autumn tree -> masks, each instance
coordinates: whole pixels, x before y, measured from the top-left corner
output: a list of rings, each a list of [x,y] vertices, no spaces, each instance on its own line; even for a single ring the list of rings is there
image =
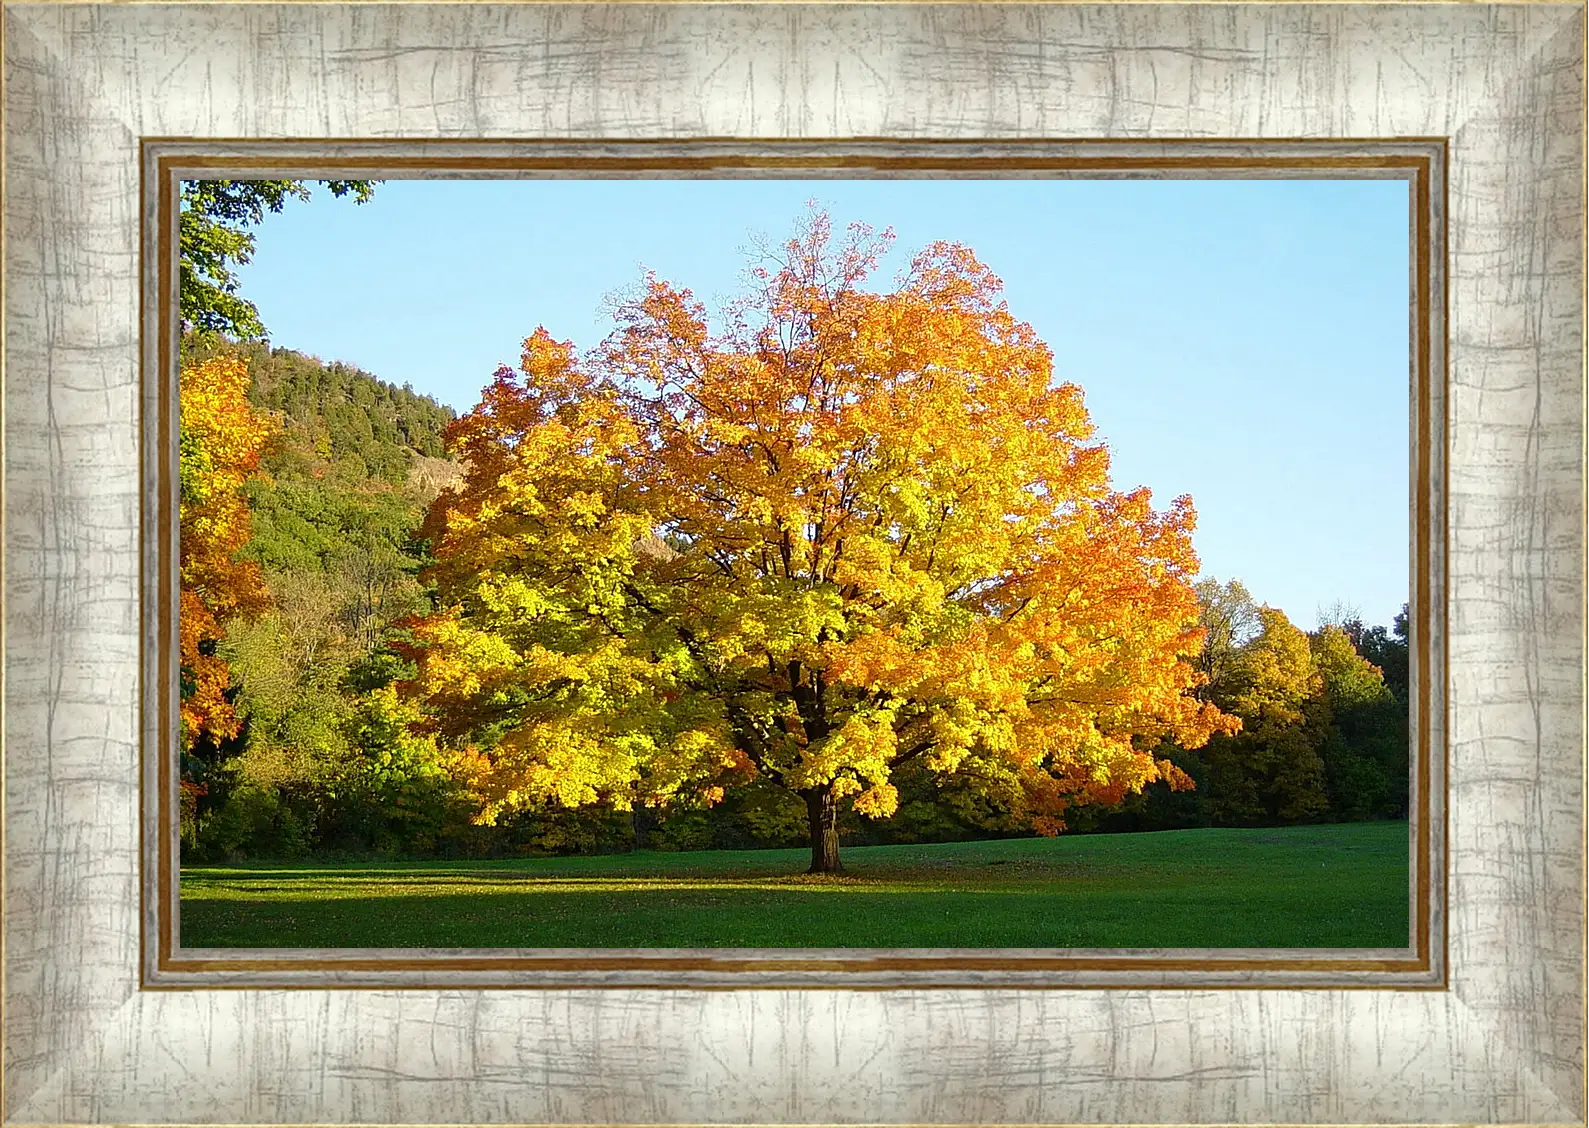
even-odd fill
[[[1196,663],[1205,680],[1199,694],[1207,698],[1231,673],[1240,650],[1258,634],[1262,627],[1259,607],[1243,583],[1234,579],[1222,583],[1213,577],[1205,577],[1194,585],[1199,605],[1199,623],[1204,631],[1203,644]]]
[[[249,510],[242,487],[257,467],[262,446],[275,427],[270,419],[253,411],[247,400],[248,376],[246,366],[233,359],[221,358],[183,369],[180,377],[179,476],[181,720],[188,740],[201,733],[223,737],[235,735],[238,721],[224,694],[230,680],[224,660],[215,653],[228,618],[260,611],[267,603],[259,566],[236,556],[250,536]]]
[[[258,566],[236,555],[250,537],[249,511],[242,487],[257,467],[262,446],[273,430],[273,422],[249,407],[247,366],[234,358],[223,357],[182,368],[179,377],[179,644],[181,795],[180,815],[184,836],[191,838],[206,789],[205,777],[223,755],[223,749],[240,735],[241,721],[232,699],[230,667],[218,650],[230,620],[257,614],[268,602]]]
[[[1169,736],[1192,748],[1236,723],[1193,695],[1200,645],[1190,498],[1156,511],[1146,488],[1117,492],[1078,386],[1056,381],[1050,349],[1005,306],[999,280],[963,245],[929,245],[886,293],[863,288],[890,238],[856,225],[841,242],[816,212],[773,257],[751,267],[748,292],[726,308],[716,331],[691,293],[652,276],[616,309],[616,330],[584,359],[542,329],[526,340],[520,370],[503,369],[448,437],[465,477],[433,504],[426,525],[439,611],[414,625],[417,688],[439,734],[470,750],[483,818],[542,803],[713,803],[727,786],[757,778],[796,793],[806,806],[814,872],[838,871],[839,804],[874,818],[896,811],[895,771],[910,763],[943,778],[973,779],[1039,831],[1057,833],[1069,805],[1132,792],[1162,775],[1190,782],[1149,751]]]

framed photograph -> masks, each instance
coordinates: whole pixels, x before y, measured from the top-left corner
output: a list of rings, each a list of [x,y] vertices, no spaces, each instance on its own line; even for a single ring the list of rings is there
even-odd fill
[[[6,5],[4,1117],[13,1122],[700,1123],[1572,1123],[1584,1120],[1584,10],[1582,6],[666,5]]]
[[[503,986],[1435,985],[1442,983],[1443,937],[1443,149],[1427,144],[412,143],[145,147],[146,598],[153,630],[145,702],[146,982],[157,985],[435,982]],[[478,277],[492,260],[538,264],[508,287],[507,317],[550,314],[610,248],[669,252],[648,230],[686,226],[690,244],[741,242],[689,202],[743,222],[793,212],[796,231],[751,258],[747,293],[715,321],[691,291],[647,272],[582,353],[546,329],[477,331],[521,356],[481,389],[449,354],[463,346],[440,319],[414,337],[383,314],[340,313],[411,350],[428,338],[447,351],[386,384],[204,326],[268,283],[204,291],[201,239],[217,240],[236,197],[300,182],[305,167],[333,190],[298,216],[367,228],[371,246],[405,248],[382,272],[407,284],[377,301],[395,311],[430,279]],[[1292,331],[1344,350],[1303,374],[1276,372],[1263,407],[1249,376],[1183,368],[1218,346],[1177,335],[1173,353],[1077,371],[1044,342],[1070,323],[1056,263],[1102,286],[1106,261],[1055,218],[1109,221],[1182,242],[1189,228],[1231,228],[1179,266],[1142,247],[1112,308],[1137,311],[1144,284],[1204,292],[1198,318],[1230,327],[1244,299],[1222,278],[1338,271],[1368,302],[1331,306],[1340,284],[1303,287],[1264,318],[1302,318]],[[252,272],[282,264],[308,306],[329,311],[336,292],[311,292],[346,271],[366,275],[373,251],[262,231]],[[1183,394],[1173,425],[1197,437],[1145,473],[1177,486],[1156,505],[1151,485],[1110,482],[1175,440],[1109,396],[1142,404]],[[1291,508],[1352,526],[1374,563],[1354,564],[1293,527],[1273,561],[1259,549]],[[1321,607],[1340,585],[1378,589],[1383,621],[1367,628],[1354,612],[1307,633],[1279,605]],[[900,238],[816,202],[890,210],[918,237],[894,289],[874,283]],[[1265,208],[1312,251],[1268,261],[1240,235]],[[1212,438],[1235,413],[1228,461],[1199,478]],[[585,213],[596,225],[568,251],[550,241]],[[340,186],[375,202],[327,212]],[[1261,588],[1292,587],[1260,606],[1237,574]],[[421,327],[438,294],[397,319]]]

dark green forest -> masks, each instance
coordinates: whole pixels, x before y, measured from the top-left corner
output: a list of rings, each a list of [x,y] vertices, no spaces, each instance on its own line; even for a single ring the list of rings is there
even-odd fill
[[[805,806],[783,788],[751,783],[714,807],[620,812],[599,807],[521,811],[488,826],[473,824],[474,803],[443,766],[434,741],[420,737],[417,712],[395,689],[414,669],[403,657],[407,621],[431,609],[423,578],[428,546],[417,535],[429,503],[459,476],[442,434],[454,413],[432,400],[348,366],[257,343],[193,337],[183,343],[185,364],[228,351],[248,362],[251,406],[279,424],[246,491],[252,535],[240,555],[259,564],[270,596],[268,611],[232,621],[217,649],[231,669],[230,699],[243,723],[235,739],[201,736],[183,749],[182,838],[185,861],[321,858],[461,858],[800,845],[808,832]],[[1114,805],[1072,808],[1065,819],[1070,832],[1120,832],[1217,826],[1250,827],[1406,817],[1408,798],[1408,631],[1405,611],[1389,626],[1367,626],[1350,613],[1307,633],[1233,581],[1203,580],[1197,587],[1207,637],[1199,663],[1208,680],[1197,692],[1243,722],[1242,731],[1192,751],[1167,744],[1158,750],[1196,783],[1191,791],[1158,782]],[[881,845],[1029,836],[1034,832],[999,803],[997,786],[959,776],[945,783],[906,764],[896,775],[901,805],[894,816],[876,821],[841,811],[840,832],[847,845]]]

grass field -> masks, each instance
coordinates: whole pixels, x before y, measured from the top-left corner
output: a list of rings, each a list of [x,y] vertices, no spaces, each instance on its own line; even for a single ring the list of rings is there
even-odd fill
[[[180,943],[190,947],[1405,947],[1408,942],[1408,827],[1404,821],[1251,830],[1219,829],[844,849],[842,876],[806,876],[809,853],[800,850],[664,853],[474,862],[248,865],[184,868],[181,881]]]

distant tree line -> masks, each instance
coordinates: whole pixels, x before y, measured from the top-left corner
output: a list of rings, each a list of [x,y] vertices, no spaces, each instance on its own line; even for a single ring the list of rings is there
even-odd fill
[[[184,341],[183,371],[209,378],[189,382],[215,387],[227,364],[247,365],[246,404],[235,405],[231,415],[272,421],[254,472],[241,487],[251,519],[250,537],[234,553],[240,564],[253,568],[265,592],[261,611],[233,617],[209,651],[230,673],[224,701],[236,724],[216,724],[199,715],[185,727],[183,752],[184,844],[199,857],[294,856],[327,849],[411,853],[434,850],[434,831],[444,823],[467,822],[467,812],[455,803],[434,756],[404,726],[409,716],[390,684],[403,667],[387,646],[400,619],[426,606],[416,574],[425,560],[412,535],[427,506],[457,470],[443,455],[442,430],[454,414],[432,400],[357,371],[256,342],[240,343],[210,335]],[[183,544],[202,544],[212,526],[183,507]]]
[[[1277,609],[1258,605],[1240,582],[1206,579],[1197,585],[1206,637],[1200,664],[1210,680],[1197,691],[1243,721],[1239,734],[1214,736],[1205,747],[1191,751],[1168,745],[1164,753],[1197,783],[1193,790],[1173,792],[1156,784],[1110,808],[1096,808],[1073,820],[1074,828],[1120,831],[1216,826],[1265,826],[1407,817],[1409,797],[1408,621],[1405,604],[1392,625],[1367,627],[1354,615],[1304,633]]]

